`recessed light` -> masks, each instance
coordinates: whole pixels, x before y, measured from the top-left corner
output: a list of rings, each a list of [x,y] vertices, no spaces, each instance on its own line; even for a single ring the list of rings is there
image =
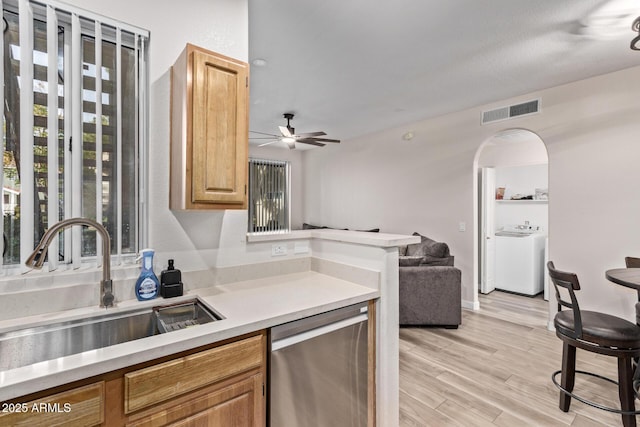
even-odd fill
[[[267,61],[265,59],[257,58],[252,61],[252,64],[258,67],[264,67],[267,65]]]
[[[402,134],[402,139],[406,141],[409,141],[414,138],[414,134],[411,130],[410,132],[408,132],[403,135]]]

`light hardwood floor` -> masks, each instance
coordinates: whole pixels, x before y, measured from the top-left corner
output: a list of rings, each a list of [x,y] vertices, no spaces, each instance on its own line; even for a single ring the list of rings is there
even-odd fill
[[[438,328],[400,328],[400,423],[401,427],[416,426],[463,426],[467,427],[498,426],[508,427],[521,426],[620,426],[622,421],[619,415],[596,409],[574,400],[567,414],[558,409],[558,391],[551,381],[551,374],[560,368],[562,344],[555,333],[547,330],[547,304],[541,297],[529,298],[496,291],[487,296],[480,295],[481,310],[475,312],[464,310],[462,324],[457,330]],[[619,407],[616,386],[597,379],[578,375],[574,391],[586,398],[608,406]],[[616,359],[577,350],[577,369],[594,372],[616,379]]]

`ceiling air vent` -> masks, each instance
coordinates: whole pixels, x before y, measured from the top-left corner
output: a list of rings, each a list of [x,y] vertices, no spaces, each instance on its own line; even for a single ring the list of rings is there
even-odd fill
[[[482,112],[482,124],[498,121],[506,120],[512,118],[520,116],[534,114],[539,112],[540,99],[530,101],[503,107],[492,110]]]

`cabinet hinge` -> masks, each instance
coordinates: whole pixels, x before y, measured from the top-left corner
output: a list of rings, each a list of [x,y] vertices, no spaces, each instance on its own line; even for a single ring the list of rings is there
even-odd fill
[[[247,76],[245,79],[245,86],[248,87],[249,87],[249,83],[248,78]]]
[[[247,195],[247,186],[245,183],[244,190],[244,194]]]
[[[262,394],[264,397],[265,393],[265,385],[266,384],[262,383]]]

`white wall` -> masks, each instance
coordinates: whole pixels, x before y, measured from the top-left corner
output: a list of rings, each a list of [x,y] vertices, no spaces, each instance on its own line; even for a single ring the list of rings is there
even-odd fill
[[[548,157],[546,148],[542,140],[537,135],[532,132],[519,129],[508,129],[495,135],[484,144],[478,156],[478,167],[502,167],[528,165],[544,164],[548,164]]]
[[[186,3],[166,0],[112,0],[107,2],[99,0],[65,0],[70,4],[150,30],[150,97],[149,222],[149,246],[157,250],[156,264],[165,265],[168,258],[175,258],[177,266],[184,270],[204,268],[215,264],[220,241],[237,246],[243,241],[246,230],[246,211],[238,212],[225,211],[211,212],[173,212],[169,210],[169,136],[170,68],[188,42],[244,61],[248,61],[248,0],[190,0]],[[228,232],[222,233],[224,227]]]
[[[577,272],[583,285],[580,297],[584,309],[596,309],[634,319],[635,293],[604,280],[605,269],[623,266],[625,255],[640,255],[640,197],[636,188],[640,178],[640,119],[640,66],[630,69],[553,88],[346,141],[339,145],[304,153],[305,195],[304,216],[306,221],[353,228],[378,226],[385,232],[408,233],[417,231],[449,244],[463,278],[463,299],[470,305],[477,300],[473,277],[474,254],[474,211],[476,180],[474,166],[479,148],[499,131],[510,128],[528,129],[538,134],[547,146],[549,158],[549,213],[550,257],[559,268]],[[542,112],[538,114],[481,126],[480,111],[541,97]],[[403,142],[401,135],[412,130],[416,138]],[[458,232],[459,221],[467,223],[467,232]]]
[[[525,195],[535,195],[535,189],[548,189],[548,164],[539,165],[529,165],[506,167],[496,167],[496,187],[505,187],[504,200],[496,202],[494,210],[495,216],[495,230],[508,225],[524,224],[527,220],[531,225],[540,226],[542,231],[546,233],[548,229],[548,207],[547,203],[535,201],[511,201],[511,197],[518,194]]]

